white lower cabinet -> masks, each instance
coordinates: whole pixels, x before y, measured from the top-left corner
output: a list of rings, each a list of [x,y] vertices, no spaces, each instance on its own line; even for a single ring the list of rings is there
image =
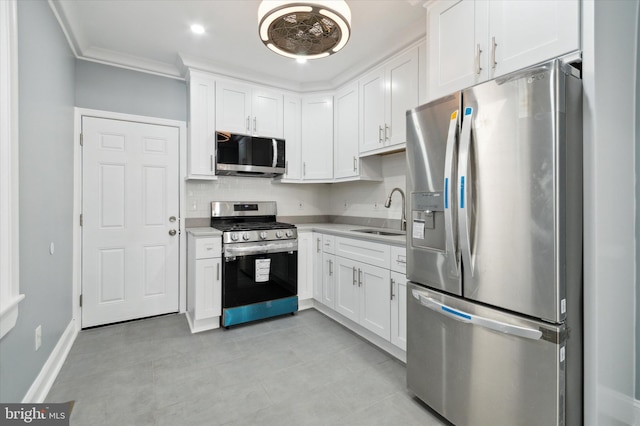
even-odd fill
[[[323,274],[322,279],[322,303],[327,306],[333,309],[336,309],[336,290],[335,269],[336,257],[332,254],[324,252],[322,255],[322,270]]]
[[[314,242],[317,251],[316,260],[321,250],[321,259],[316,261],[321,265],[319,273],[314,276],[316,282],[314,286],[321,287],[321,297],[313,297],[319,302],[346,318],[394,345],[406,352],[406,283],[405,266],[406,252],[405,248],[369,241],[314,233]]]
[[[344,258],[338,257],[336,260],[337,264],[336,287],[336,305],[335,310],[341,314],[383,338],[389,341],[390,337],[390,270]]]
[[[192,333],[218,328],[221,314],[221,298],[222,294],[221,277],[222,273],[221,266],[221,237],[198,237],[188,234],[187,269],[187,319]]]
[[[313,299],[322,303],[323,287],[323,266],[322,233],[312,232],[312,256],[313,284]]]
[[[302,231],[298,233],[298,266],[297,293],[299,301],[307,300],[313,298],[313,282],[314,278],[313,261],[313,233]]]
[[[391,319],[390,342],[400,348],[406,351],[406,337],[407,323],[406,319],[407,305],[406,275],[402,273],[391,271]]]

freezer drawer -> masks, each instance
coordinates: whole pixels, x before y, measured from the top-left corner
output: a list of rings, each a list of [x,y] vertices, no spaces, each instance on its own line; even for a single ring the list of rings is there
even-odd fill
[[[432,408],[458,426],[473,425],[565,425],[565,325],[556,326],[512,315],[431,290],[410,282],[407,287],[408,322],[407,339],[407,383],[410,390]]]

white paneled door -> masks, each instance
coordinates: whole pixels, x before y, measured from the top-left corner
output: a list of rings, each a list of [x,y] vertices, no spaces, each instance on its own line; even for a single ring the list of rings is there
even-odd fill
[[[82,117],[83,148],[83,171],[82,230],[83,245],[82,274],[82,328],[179,311],[179,129],[175,127],[101,118]]]

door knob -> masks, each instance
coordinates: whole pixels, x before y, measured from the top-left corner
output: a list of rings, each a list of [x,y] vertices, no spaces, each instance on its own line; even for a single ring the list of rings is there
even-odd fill
[[[169,219],[170,222],[174,222],[176,221],[176,217],[174,216],[170,216]]]
[[[169,235],[171,236],[175,236],[177,231],[175,229],[171,229],[170,231],[169,229]]]

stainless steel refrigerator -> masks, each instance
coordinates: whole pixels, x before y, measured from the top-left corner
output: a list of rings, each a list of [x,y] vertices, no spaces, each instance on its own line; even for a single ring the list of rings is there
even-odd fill
[[[407,111],[407,173],[408,207],[411,215],[407,229],[408,323],[407,340],[407,385],[414,394],[455,425],[577,425],[582,423],[582,95],[579,69],[559,59],[496,79]]]

